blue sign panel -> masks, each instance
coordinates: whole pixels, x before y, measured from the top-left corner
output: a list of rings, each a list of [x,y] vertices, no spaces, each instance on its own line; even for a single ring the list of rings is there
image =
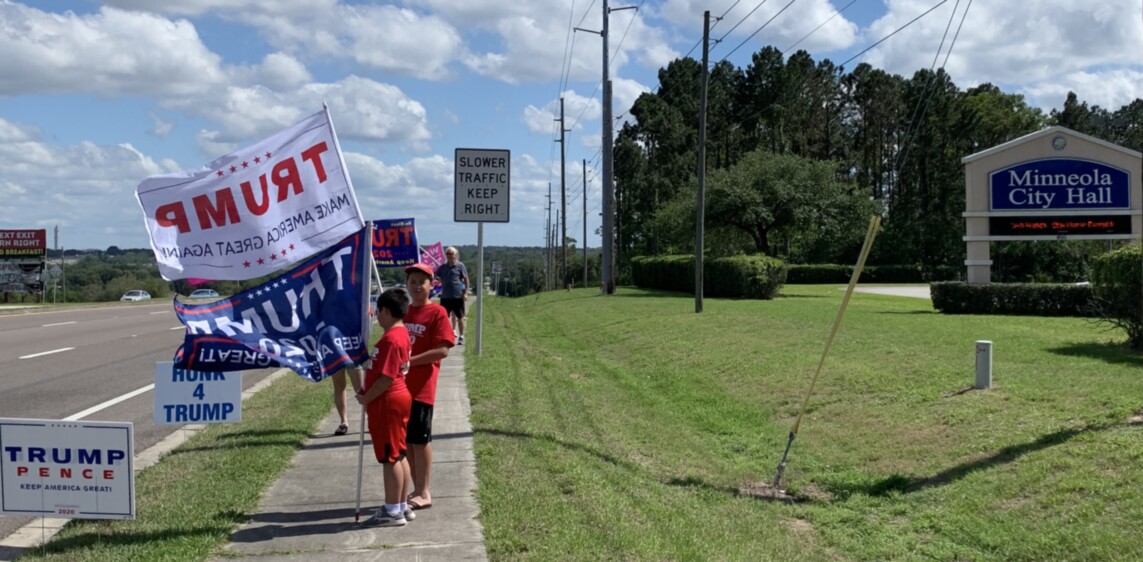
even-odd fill
[[[1102,163],[1088,160],[1061,158],[1054,158],[1025,162],[991,172],[989,181],[991,210],[1023,210],[1041,212],[1048,210],[1129,209],[1130,184],[1128,172]]]

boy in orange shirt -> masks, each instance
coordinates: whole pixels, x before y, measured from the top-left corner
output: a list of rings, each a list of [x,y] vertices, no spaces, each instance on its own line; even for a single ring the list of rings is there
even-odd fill
[[[381,294],[377,302],[376,318],[384,334],[375,347],[373,355],[367,364],[366,376],[362,392],[356,395],[358,402],[367,407],[368,427],[376,460],[382,464],[385,494],[384,505],[363,523],[372,526],[405,526],[408,520],[415,517],[407,504],[407,483],[411,475],[407,455],[406,434],[412,399],[405,381],[411,353],[411,344],[408,332],[402,320],[408,309],[408,296],[403,289],[390,289]]]

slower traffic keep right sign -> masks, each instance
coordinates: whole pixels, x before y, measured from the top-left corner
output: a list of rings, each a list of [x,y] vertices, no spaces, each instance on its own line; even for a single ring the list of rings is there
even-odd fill
[[[456,148],[455,153],[455,173],[454,222],[509,222],[510,156],[510,151],[501,149],[468,149]]]

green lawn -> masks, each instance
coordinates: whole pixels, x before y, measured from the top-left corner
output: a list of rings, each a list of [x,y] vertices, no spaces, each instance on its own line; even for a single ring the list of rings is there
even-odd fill
[[[681,560],[1143,560],[1143,422],[1131,421],[1143,405],[1143,360],[1117,343],[1124,337],[1084,319],[939,315],[925,300],[855,293],[795,441],[783,482],[794,501],[778,502],[765,495],[845,292],[833,286],[787,286],[775,301],[705,300],[705,313],[694,314],[693,296],[624,289],[607,298],[588,288],[519,299],[485,298],[482,356],[470,352],[465,361],[473,413],[482,521],[491,558]],[[994,341],[994,389],[970,390],[974,374],[974,341]]]
[[[201,561],[218,554],[218,547],[225,543],[233,529],[255,512],[260,495],[275,480],[330,407],[330,387],[307,382],[290,373],[244,403],[241,423],[212,425],[163,458],[160,462],[138,473],[136,483],[137,520],[120,521],[72,521],[44,547],[30,549],[18,560],[51,561]]]

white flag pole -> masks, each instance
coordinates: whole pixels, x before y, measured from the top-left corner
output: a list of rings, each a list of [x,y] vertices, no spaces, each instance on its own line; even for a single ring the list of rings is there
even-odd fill
[[[355,522],[360,522],[361,505],[363,470],[364,442],[366,411],[366,406],[363,404],[360,416],[359,441],[359,452],[357,478],[355,517]]]

